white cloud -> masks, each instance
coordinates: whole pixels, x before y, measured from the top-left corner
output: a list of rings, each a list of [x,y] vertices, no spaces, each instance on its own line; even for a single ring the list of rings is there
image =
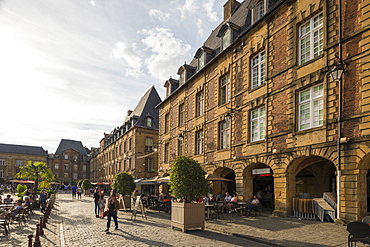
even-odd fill
[[[141,75],[141,69],[142,61],[140,57],[136,52],[137,48],[135,42],[130,45],[127,44],[122,41],[120,41],[116,43],[114,48],[112,49],[111,56],[116,59],[121,61],[124,68],[127,76],[132,76],[137,77]]]
[[[90,0],[90,4],[94,6],[96,6],[95,1],[94,0]]]
[[[170,14],[168,13],[164,13],[163,11],[156,9],[150,9],[148,13],[150,17],[154,17],[162,21],[164,21],[170,17]]]
[[[164,81],[170,77],[177,77],[177,73],[178,67],[182,65],[185,60],[191,56],[190,49],[191,51],[191,46],[187,44],[183,44],[182,40],[175,38],[173,33],[168,29],[158,27],[150,30],[144,29],[139,32],[139,33],[147,36],[141,40],[152,53],[145,61],[149,73],[154,77],[160,80]]]
[[[184,5],[183,6],[179,6],[178,9],[180,10],[181,14],[181,19],[185,19],[187,14],[190,13],[188,14],[196,13],[198,11],[198,7],[199,5],[197,1],[198,0],[186,0]]]
[[[214,9],[214,4],[215,0],[209,0],[205,2],[203,6],[206,12],[207,18],[208,16],[209,21],[214,22],[218,22],[219,20],[217,13]]]
[[[204,31],[202,27],[203,26],[203,22],[202,19],[197,19],[196,22],[197,29],[200,36],[203,36],[204,35]]]

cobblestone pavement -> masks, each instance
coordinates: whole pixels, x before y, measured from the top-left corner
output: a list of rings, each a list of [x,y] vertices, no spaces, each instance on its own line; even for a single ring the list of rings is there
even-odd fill
[[[170,215],[164,212],[152,211],[147,211],[147,219],[143,219],[139,213],[135,221],[131,220],[131,213],[122,211],[118,213],[119,230],[113,230],[115,224],[111,224],[111,234],[105,234],[107,220],[95,218],[93,210],[92,196],[83,196],[81,200],[71,199],[71,195],[60,193],[57,197],[56,203],[40,241],[43,247],[52,246],[64,246],[68,247],[79,246],[93,247],[97,246],[254,246],[295,246],[346,246],[348,233],[345,226],[335,224],[301,220],[290,218],[273,217],[267,213],[254,217],[237,217],[233,214],[224,214],[224,219],[214,219],[206,221],[206,227],[204,231],[198,230],[188,231],[184,234],[179,230],[172,230],[170,226]],[[9,236],[0,235],[0,246],[28,246],[28,235],[35,234],[36,225],[39,221],[40,212],[35,211],[30,220],[26,220],[28,224],[20,226],[13,224]]]

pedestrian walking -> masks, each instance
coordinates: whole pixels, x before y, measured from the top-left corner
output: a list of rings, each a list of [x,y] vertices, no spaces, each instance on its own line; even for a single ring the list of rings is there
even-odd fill
[[[99,214],[100,206],[99,202],[101,195],[98,187],[97,186],[93,195],[95,207],[93,208],[95,208],[95,212],[96,218],[99,218]]]
[[[72,200],[73,198],[76,199],[77,187],[78,186],[73,186],[71,187],[72,193]]]
[[[81,199],[82,192],[82,188],[79,186],[77,189],[77,195],[78,199]]]
[[[45,190],[42,190],[40,194],[39,195],[39,200],[41,209],[41,213],[44,213],[46,208],[46,202],[47,198]]]
[[[108,207],[107,217],[108,217],[106,233],[109,234],[109,230],[111,222],[111,221],[112,216],[115,224],[115,230],[119,229],[118,228],[117,212],[119,209],[119,202],[118,202],[116,193],[112,192],[109,198],[108,199],[107,205]]]

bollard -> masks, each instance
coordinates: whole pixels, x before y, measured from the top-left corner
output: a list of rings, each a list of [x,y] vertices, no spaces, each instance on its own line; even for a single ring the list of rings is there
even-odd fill
[[[36,233],[35,241],[34,243],[34,247],[40,247],[41,245],[39,237],[39,234],[40,224],[35,225],[37,226]]]
[[[41,224],[43,228],[46,228],[47,218],[44,213],[43,218],[42,224],[40,221],[40,225]]]
[[[33,235],[28,235],[29,240],[28,243],[28,247],[32,247],[32,241]]]
[[[40,235],[44,235],[43,227],[44,229],[43,220],[43,216],[40,216],[40,225],[39,223],[40,227],[39,232]]]

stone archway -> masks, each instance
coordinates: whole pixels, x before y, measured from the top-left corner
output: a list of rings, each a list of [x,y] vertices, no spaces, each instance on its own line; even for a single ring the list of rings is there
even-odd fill
[[[287,176],[287,211],[288,215],[292,215],[292,197],[298,197],[305,198],[322,197],[323,192],[336,192],[336,183],[334,173],[336,169],[335,165],[329,160],[325,158],[318,156],[301,156],[293,161],[288,167]]]
[[[359,164],[359,181],[357,182],[358,204],[359,202],[358,209],[358,216],[357,220],[361,220],[363,217],[367,216],[370,211],[370,154],[366,154],[362,159]]]
[[[214,181],[212,182],[213,194],[217,194],[220,192],[224,195],[227,191],[231,194],[237,192],[236,189],[236,182],[235,180],[236,176],[235,171],[231,169],[226,167],[218,167],[213,173],[213,174],[230,180],[232,181]]]

